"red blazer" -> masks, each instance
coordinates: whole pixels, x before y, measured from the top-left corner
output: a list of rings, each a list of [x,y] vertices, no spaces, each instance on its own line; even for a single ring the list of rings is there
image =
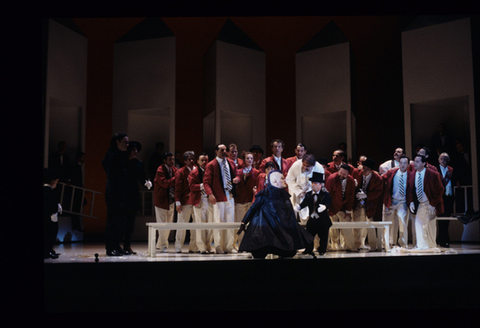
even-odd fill
[[[218,162],[215,158],[207,164],[203,180],[204,188],[207,195],[213,194],[215,197],[217,202],[223,202],[227,201],[227,197],[224,190],[223,179],[223,174],[220,167]],[[233,188],[232,193],[235,198],[236,190],[236,184],[233,183],[233,179],[236,177],[236,173],[235,164],[231,159],[226,158],[230,167],[230,172]]]
[[[256,186],[257,188],[256,193],[257,193],[263,189],[265,188],[266,178],[266,173],[263,173],[259,171],[258,178],[257,176],[256,182]],[[253,195],[252,202],[252,204],[255,200],[255,195]]]
[[[246,179],[244,179],[243,169],[237,169],[237,177],[241,180],[237,185],[235,203],[242,204],[254,201],[253,200],[253,189],[257,184],[258,177],[260,173],[261,172],[254,168],[247,174]]]
[[[444,207],[443,198],[444,188],[442,182],[441,174],[430,169],[426,169],[423,184],[424,182],[424,192],[428,199],[431,206],[435,207],[436,211],[436,215],[441,215],[444,211]],[[416,170],[409,172],[408,181],[409,188],[410,192],[407,195],[407,201],[409,205],[412,202],[416,203],[417,199],[415,182],[415,178]]]
[[[175,175],[177,171],[177,167],[172,167],[172,175],[170,176],[167,168],[165,164],[163,164],[158,167],[154,181],[154,206],[164,209],[168,210],[169,208],[168,192],[168,188],[175,185]]]
[[[399,169],[400,168],[396,167],[391,169],[390,169],[385,173],[382,175],[384,190],[383,203],[386,208],[388,208],[392,205],[393,187],[394,178]],[[409,176],[409,172],[407,168],[406,174],[407,182],[406,186],[405,195],[407,195],[410,193]]]
[[[342,190],[341,181],[338,173],[334,173],[330,175],[325,184],[325,187],[332,197],[332,204],[329,210],[329,215],[331,216],[335,215],[339,211],[352,211],[353,207],[355,195],[355,180],[351,175],[347,176],[347,184],[345,194],[345,199],[342,198]]]
[[[293,164],[297,161],[297,157],[295,156],[291,157],[290,157],[286,159],[288,167],[287,165],[287,174],[288,172],[288,171]]]
[[[333,161],[328,163],[327,171],[328,171],[333,174],[334,173],[336,173],[338,171]],[[349,173],[351,175],[354,173],[352,172],[356,169],[350,164],[348,164],[350,168]]]
[[[237,157],[236,169],[238,170],[239,169],[244,167],[244,162],[241,158]]]
[[[191,204],[194,206],[198,206],[200,202],[201,196],[201,188],[200,186],[203,182],[203,171],[201,171],[201,168],[197,167],[195,169],[191,171],[188,177],[190,193],[189,198],[189,204]]]
[[[277,162],[275,160],[273,155],[264,159],[263,159],[259,170],[263,173],[265,173],[265,166],[267,162],[274,162],[275,166],[276,169],[279,170]],[[286,176],[289,168],[288,163],[286,159],[282,158],[281,160],[282,164],[282,170],[281,170],[285,178]]]
[[[179,169],[178,169],[175,175],[175,201],[179,201],[183,205],[191,205],[189,199],[190,193],[190,189],[189,185],[188,178],[190,171],[186,165]]]
[[[369,219],[374,216],[377,208],[378,202],[379,197],[381,197],[383,190],[383,180],[381,176],[376,171],[372,171],[372,176],[367,187],[366,194],[367,194],[365,210],[366,210],[366,215]],[[356,192],[358,192],[362,186],[363,182],[363,175],[361,170],[355,169],[354,173],[354,177],[357,182]],[[355,196],[354,201],[354,207],[355,209],[359,201]]]

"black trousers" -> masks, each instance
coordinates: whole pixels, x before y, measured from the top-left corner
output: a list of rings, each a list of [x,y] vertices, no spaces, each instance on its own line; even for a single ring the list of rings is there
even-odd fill
[[[320,253],[325,253],[328,245],[328,241],[329,229],[331,225],[330,221],[330,225],[326,218],[318,218],[320,219],[309,218],[307,222],[306,229],[314,238],[317,234],[320,239],[320,243],[318,251]],[[312,242],[305,250],[306,253],[312,253],[314,246],[314,242]]]
[[[123,239],[126,224],[127,214],[127,209],[125,205],[117,203],[111,202],[107,202],[107,215],[105,235],[106,243],[106,250],[111,251],[120,249],[120,243]]]

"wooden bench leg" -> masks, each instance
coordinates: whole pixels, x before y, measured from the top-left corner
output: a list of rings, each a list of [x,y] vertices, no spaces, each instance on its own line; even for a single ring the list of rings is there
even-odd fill
[[[390,247],[389,234],[390,227],[388,225],[383,228],[384,229],[385,241],[385,249],[388,253],[390,251]]]
[[[156,257],[155,242],[156,229],[152,228],[154,227],[149,227],[148,230],[148,256],[151,257]]]

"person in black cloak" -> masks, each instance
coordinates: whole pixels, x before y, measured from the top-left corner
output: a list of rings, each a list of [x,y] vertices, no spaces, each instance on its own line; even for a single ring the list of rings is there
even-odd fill
[[[128,136],[124,133],[116,133],[111,140],[110,146],[102,162],[102,165],[107,175],[107,183],[105,193],[105,197],[107,208],[107,216],[105,233],[106,245],[106,250],[107,256],[124,256],[124,251],[120,245],[125,230],[126,220],[128,193],[128,177],[127,162],[128,160],[127,149],[129,142]]]
[[[314,241],[312,235],[297,223],[294,210],[290,200],[290,194],[285,190],[286,185],[282,172],[275,170],[269,173],[269,182],[266,188],[257,193],[254,202],[242,220],[240,228],[237,234],[246,231],[244,237],[239,247],[239,252],[250,252],[254,258],[264,258],[269,254],[279,255],[281,257],[292,257],[296,255],[297,250],[304,249]]]

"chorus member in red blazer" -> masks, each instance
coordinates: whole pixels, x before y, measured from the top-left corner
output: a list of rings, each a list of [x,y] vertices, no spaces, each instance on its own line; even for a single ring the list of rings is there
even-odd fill
[[[259,170],[262,161],[262,157],[264,153],[263,149],[258,145],[254,145],[250,148],[250,152],[253,154],[254,158],[254,161],[252,165],[255,169]]]
[[[301,143],[298,143],[295,149],[295,156],[287,158],[286,157],[287,165],[287,172],[294,163],[299,160],[302,160],[307,151],[307,149],[305,145]]]
[[[424,147],[421,147],[417,154],[418,155],[424,156],[427,160],[425,167],[435,172],[438,172],[437,168],[429,163],[428,164],[428,159],[430,156],[431,152],[428,148]],[[409,170],[410,171],[415,171],[415,168],[414,163],[410,163]]]
[[[362,169],[354,171],[354,177],[357,181],[356,196],[354,199],[353,221],[358,222],[368,222],[373,221],[373,217],[376,213],[377,205],[383,192],[383,181],[378,172],[374,171],[375,165],[374,159],[366,158],[360,162]],[[377,241],[376,229],[354,229],[355,248],[375,250],[376,249]],[[369,245],[365,245],[365,240],[368,232],[368,241]]]
[[[329,214],[332,222],[352,222],[352,212],[355,195],[355,179],[349,175],[349,165],[344,163],[337,172],[331,174],[326,182],[325,187],[332,197],[332,204],[329,210]],[[358,251],[354,244],[353,229],[339,229],[330,229],[330,233],[329,233],[331,242],[330,249],[335,250],[345,249],[349,251]]]
[[[276,139],[271,142],[272,152],[272,156],[265,158],[262,162],[260,166],[260,171],[264,173],[265,173],[265,166],[267,162],[273,162],[275,166],[275,170],[277,170],[281,171],[284,176],[286,176],[288,172],[288,164],[286,160],[287,159],[282,158],[282,153],[284,149],[284,143],[281,139]]]
[[[193,206],[193,212],[194,222],[201,223],[213,222],[213,205],[208,202],[208,198],[204,189],[203,180],[206,165],[208,162],[208,156],[205,152],[199,155],[197,162],[197,167],[191,171],[188,178],[189,182],[190,194],[189,201]],[[204,254],[212,252],[211,246],[213,239],[213,230],[202,230],[196,229],[196,243],[198,251]]]
[[[250,207],[251,207],[253,199],[253,195],[254,189],[257,183],[259,172],[258,170],[252,167],[253,161],[253,154],[249,152],[245,152],[245,158],[244,167],[237,170],[237,177],[240,179],[237,185],[235,201],[235,221],[240,223]],[[234,238],[234,246],[237,250],[243,238],[244,232],[239,235],[235,233]]]
[[[208,197],[209,201],[213,206],[213,214],[214,222],[235,222],[235,206],[234,199],[236,192],[236,183],[238,183],[238,179],[236,175],[235,163],[228,158],[225,144],[218,144],[215,148],[216,158],[209,162],[206,167],[203,181],[205,190]],[[234,234],[234,230],[220,230],[216,229],[214,232],[214,238],[215,250],[217,254],[232,253],[233,249]]]
[[[174,155],[170,152],[164,153],[164,163],[158,167],[154,181],[154,202],[156,218],[157,222],[169,223],[173,222],[175,207],[175,174],[178,170],[175,166]],[[159,237],[157,243],[157,248],[160,248],[161,252],[167,253],[168,249],[168,237],[171,230],[159,230]]]
[[[255,187],[254,186],[252,204],[255,200],[255,195],[267,186],[268,182],[268,175],[271,171],[275,170],[275,166],[273,162],[267,162],[265,166],[265,173],[259,172]]]
[[[190,189],[188,179],[190,173],[195,167],[195,155],[193,151],[186,151],[183,155],[185,165],[179,169],[177,171],[175,175],[175,197],[177,214],[177,222],[189,222],[193,212],[193,206],[190,200]],[[175,252],[180,253],[186,237],[186,230],[177,230],[175,242]],[[197,252],[196,241],[196,234],[194,229],[190,233],[189,252]]]
[[[338,149],[333,152],[332,159],[332,161],[328,163],[327,171],[331,172],[329,173],[334,173],[338,172],[342,164],[347,164],[349,168],[349,174],[352,175],[353,173],[354,167],[350,164],[348,164],[344,161],[345,155],[343,150]]]
[[[391,246],[396,245],[397,243],[397,234],[398,236],[398,244],[402,247],[408,247],[408,219],[409,217],[407,199],[406,195],[410,192],[408,181],[408,175],[409,158],[403,155],[399,159],[399,167],[395,167],[386,171],[382,176],[384,188],[383,201],[383,221],[392,222],[389,238]]]
[[[442,185],[444,186],[443,200],[444,204],[444,212],[436,217],[450,217],[454,209],[454,200],[455,202],[454,188],[455,186],[460,187],[460,184],[457,178],[457,171],[447,164],[450,162],[450,157],[448,153],[444,152],[440,154],[439,159],[438,171],[441,176],[442,181]],[[439,245],[443,247],[449,247],[449,236],[448,229],[450,220],[438,220],[438,226],[439,230],[438,241]]]
[[[427,160],[425,156],[417,155],[414,161],[415,171],[409,173],[409,183],[411,192],[407,196],[407,200],[409,204],[410,211],[415,215],[415,229],[416,233],[417,249],[426,249],[436,247],[436,215],[441,215],[444,211],[443,197],[444,189],[440,174],[431,170],[426,168]]]
[[[244,161],[240,158],[238,156],[238,148],[236,144],[233,143],[229,145],[228,157],[235,163],[236,167],[237,170],[243,167],[244,165]]]

